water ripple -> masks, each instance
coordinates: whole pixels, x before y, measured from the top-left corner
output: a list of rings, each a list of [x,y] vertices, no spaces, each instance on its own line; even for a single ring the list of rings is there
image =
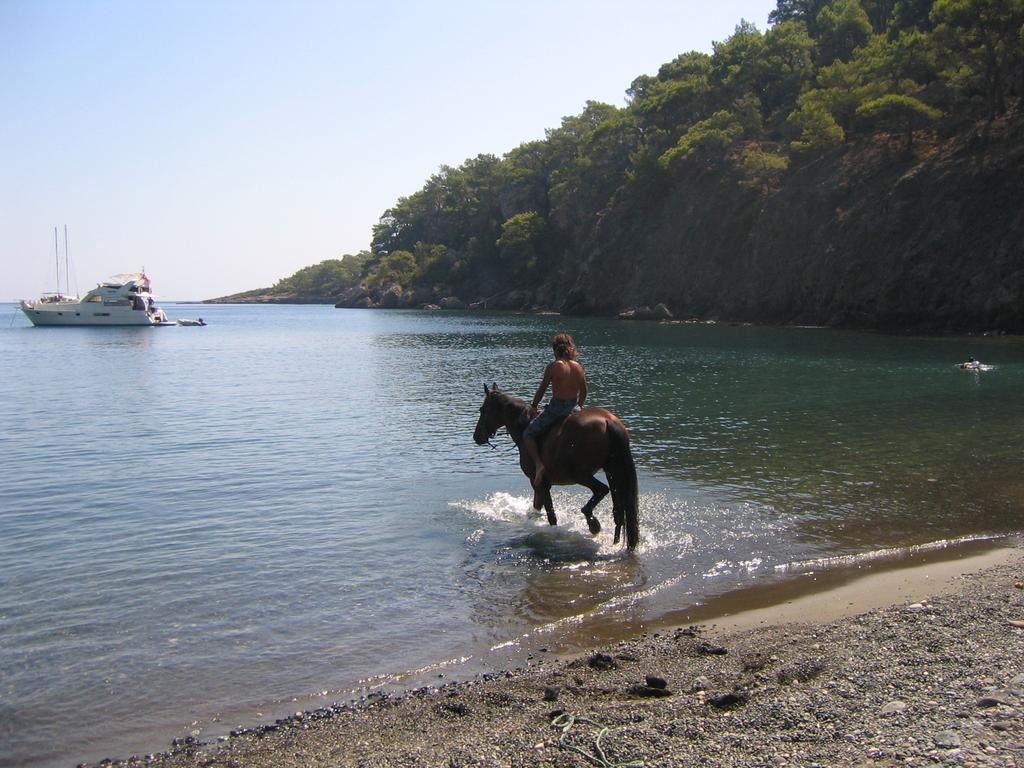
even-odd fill
[[[182,307],[180,315],[202,313],[210,325],[196,329],[33,329],[18,321],[0,330],[0,352],[11,375],[0,377],[0,731],[4,765],[55,766],[163,748],[172,737],[248,724],[299,697],[462,663],[494,648],[642,624],[691,602],[763,579],[941,541],[990,536],[1018,529],[1023,502],[1024,344],[1008,339],[971,339],[971,353],[998,365],[993,375],[964,376],[949,363],[964,357],[962,340],[901,339],[826,331],[628,324],[602,320],[460,313],[365,312],[316,307]],[[496,451],[476,447],[471,438],[485,382],[528,397],[549,357],[547,340],[561,326],[576,334],[591,382],[591,403],[610,406],[629,424],[640,477],[641,543],[633,555],[612,543],[609,501],[597,508],[606,530],[593,538],[579,512],[589,494],[574,487],[552,494],[561,525],[553,529],[534,511],[509,437],[499,433]]]

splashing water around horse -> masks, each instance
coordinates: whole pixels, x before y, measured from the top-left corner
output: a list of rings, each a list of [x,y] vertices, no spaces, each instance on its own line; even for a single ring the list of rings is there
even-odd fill
[[[591,490],[592,496],[581,510],[592,534],[600,533],[601,526],[594,514],[594,507],[611,491],[615,526],[614,542],[618,543],[624,525],[628,550],[634,550],[639,540],[638,489],[635,467],[631,451],[629,434],[624,424],[612,412],[596,407],[587,407],[572,414],[547,434],[541,446],[541,458],[545,467],[544,481],[534,487],[534,509],[545,508],[549,525],[557,524],[550,493],[551,485],[582,485]],[[523,432],[529,422],[529,407],[525,401],[502,392],[495,383],[490,389],[485,385],[485,396],[473,440],[479,445],[486,445],[503,425],[520,450],[520,467],[533,484],[534,464],[522,446]],[[605,471],[608,486],[593,475],[600,470]]]

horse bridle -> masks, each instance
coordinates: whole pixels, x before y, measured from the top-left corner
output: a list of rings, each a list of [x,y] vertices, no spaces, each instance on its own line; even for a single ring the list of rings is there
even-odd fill
[[[495,450],[499,447],[491,442],[494,438],[496,436],[497,432],[503,425],[499,420],[494,428],[487,437],[486,443],[494,450]]]
[[[499,447],[491,442],[501,428],[504,424],[499,420],[488,436],[486,442],[493,450],[497,450]],[[488,398],[493,397],[495,393],[492,391],[488,393]],[[517,447],[513,440],[513,445],[511,449],[515,449]]]

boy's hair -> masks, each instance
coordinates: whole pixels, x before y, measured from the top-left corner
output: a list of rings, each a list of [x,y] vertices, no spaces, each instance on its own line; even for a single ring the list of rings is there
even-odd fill
[[[577,360],[577,350],[573,339],[570,334],[562,332],[555,335],[552,339],[552,348],[556,358],[560,359]]]

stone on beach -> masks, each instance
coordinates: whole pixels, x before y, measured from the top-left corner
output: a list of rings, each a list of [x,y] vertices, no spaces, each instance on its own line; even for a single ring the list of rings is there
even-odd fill
[[[990,708],[1000,706],[1013,706],[1015,701],[1004,693],[998,692],[993,692],[983,697],[978,700],[977,705],[980,708]]]
[[[692,693],[707,691],[711,687],[711,683],[710,679],[704,676],[698,676],[693,682],[689,690]]]
[[[946,730],[935,734],[933,740],[936,746],[945,749],[954,749],[961,747],[961,737],[957,732],[950,730]]]
[[[615,669],[619,666],[612,657],[603,653],[594,653],[588,660],[588,665],[592,668],[600,670],[611,670]]]
[[[895,700],[887,703],[880,709],[880,713],[884,716],[888,716],[902,712],[906,710],[909,706],[904,702]]]

